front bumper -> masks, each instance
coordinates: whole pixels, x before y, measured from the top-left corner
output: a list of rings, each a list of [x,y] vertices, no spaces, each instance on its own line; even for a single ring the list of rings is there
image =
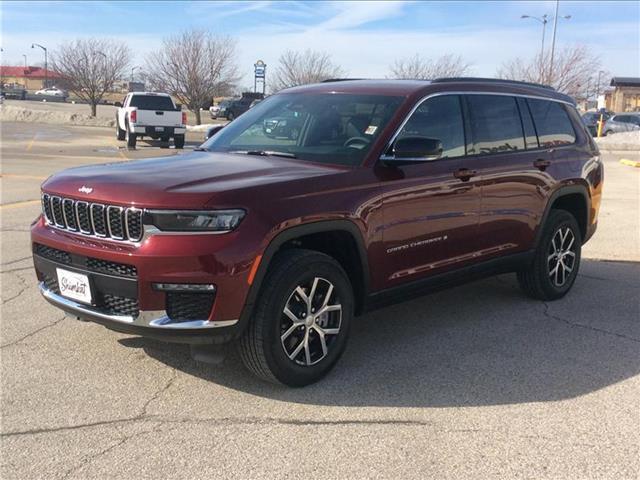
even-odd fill
[[[94,309],[89,306],[81,304],[57,294],[45,286],[44,282],[40,282],[39,289],[44,298],[50,303],[68,313],[81,319],[92,321],[103,325],[115,331],[143,336],[169,342],[195,344],[203,344],[218,343],[215,339],[224,339],[226,330],[230,334],[229,329],[236,324],[238,320],[222,321],[196,320],[185,322],[173,322],[164,311],[142,311],[136,316],[106,314]],[[214,337],[212,334],[214,329],[216,330]]]

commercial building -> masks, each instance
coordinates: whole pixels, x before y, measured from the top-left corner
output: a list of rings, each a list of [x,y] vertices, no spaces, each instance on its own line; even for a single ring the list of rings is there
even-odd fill
[[[23,67],[9,66],[0,66],[0,80],[3,85],[10,84],[23,86],[28,90],[39,90],[45,87],[45,79],[50,87],[55,85],[57,80],[61,78],[59,74],[50,70],[45,70],[44,68],[32,66]]]
[[[627,112],[640,111],[640,77],[613,77],[611,81],[610,86],[605,92],[605,105],[608,110],[616,112]]]

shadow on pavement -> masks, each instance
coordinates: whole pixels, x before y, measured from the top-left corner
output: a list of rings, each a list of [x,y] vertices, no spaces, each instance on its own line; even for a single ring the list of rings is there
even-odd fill
[[[356,318],[346,352],[334,370],[322,381],[306,388],[294,389],[269,384],[255,378],[244,369],[238,354],[232,349],[222,365],[199,364],[193,361],[186,346],[165,344],[142,338],[127,338],[119,341],[129,348],[142,348],[147,354],[180,371],[242,392],[283,401],[307,404],[345,406],[441,407],[509,404],[560,400],[587,394],[637,375],[640,371],[640,308],[638,298],[640,287],[640,263],[583,260],[581,275],[570,294],[561,300],[547,304],[528,299],[519,290],[513,274],[484,280],[403,303]]]

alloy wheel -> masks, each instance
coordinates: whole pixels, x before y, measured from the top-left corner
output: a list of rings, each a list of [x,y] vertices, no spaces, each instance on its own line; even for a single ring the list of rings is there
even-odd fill
[[[333,284],[324,278],[315,277],[310,282],[297,286],[288,298],[283,311],[280,326],[281,343],[284,350],[289,359],[300,365],[309,366],[316,364],[327,356],[340,331],[342,320],[342,305]]]
[[[555,287],[562,287],[566,283],[572,272],[575,266],[576,256],[576,245],[574,233],[570,228],[565,226],[558,229],[553,236],[549,246],[547,261],[548,265],[548,273],[552,282]]]

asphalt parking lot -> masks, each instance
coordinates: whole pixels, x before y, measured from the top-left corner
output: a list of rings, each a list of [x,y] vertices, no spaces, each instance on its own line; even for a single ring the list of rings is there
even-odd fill
[[[640,153],[605,153],[605,188],[598,233],[584,249],[581,273],[569,296],[552,304],[533,301],[519,293],[513,274],[491,278],[383,309],[356,319],[349,346],[339,365],[324,381],[301,390],[264,384],[247,373],[233,352],[219,367],[195,363],[184,346],[169,345],[113,332],[98,325],[66,317],[39,297],[30,258],[29,225],[39,212],[39,184],[52,172],[76,165],[169,155],[188,153],[141,142],[135,152],[121,148],[110,129],[14,123],[2,123],[2,224],[1,421],[2,479],[61,478],[425,478],[638,479],[640,469],[640,169],[619,164],[621,157],[640,161]],[[188,149],[198,144],[202,134],[189,134]]]

